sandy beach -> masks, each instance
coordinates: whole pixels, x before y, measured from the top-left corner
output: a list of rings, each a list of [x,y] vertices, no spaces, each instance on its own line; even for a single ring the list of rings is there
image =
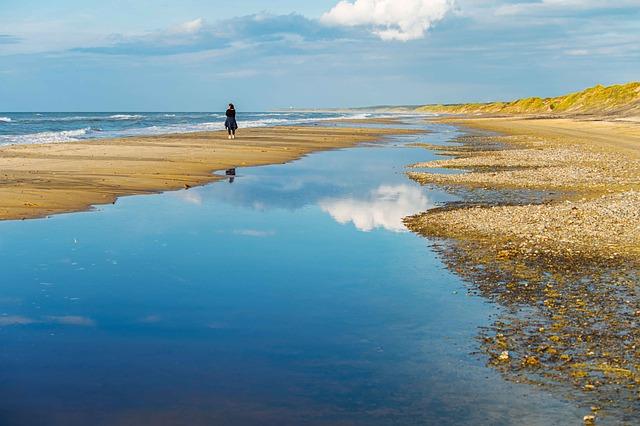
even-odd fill
[[[310,152],[353,146],[359,143],[375,141],[387,135],[409,133],[407,130],[350,128],[325,126],[301,126],[242,129],[235,141],[228,140],[225,132],[208,132],[114,139],[92,140],[53,144],[15,145],[0,148],[0,168],[2,172],[2,184],[0,188],[0,220],[35,218],[55,214],[89,209],[92,205],[112,203],[120,196],[150,193],[187,188],[220,179],[211,172],[218,170],[281,163],[299,158]]]
[[[637,122],[591,119],[591,120],[564,118],[519,118],[495,118],[457,119],[451,121],[460,125],[483,130],[493,131],[508,135],[521,136],[534,136],[542,138],[551,138],[556,145],[579,145],[588,150],[596,152],[615,152],[625,154],[634,158],[640,158],[640,127]]]
[[[448,120],[453,124],[498,134],[472,134],[458,139],[458,145],[453,147],[429,147],[454,158],[413,165],[414,168],[449,168],[463,170],[467,173],[447,174],[412,171],[408,175],[419,183],[478,189],[547,191],[557,193],[553,201],[524,205],[512,205],[507,199],[490,206],[471,205],[459,208],[432,211],[406,220],[410,228],[426,235],[467,239],[489,243],[502,255],[522,254],[527,256],[592,257],[609,258],[627,256],[637,259],[640,254],[640,205],[638,193],[640,189],[640,126],[634,123],[564,119],[483,118]]]
[[[163,2],[159,8],[138,0],[112,3],[64,1],[0,1],[0,328],[1,340],[0,426],[245,425],[599,425],[640,423],[640,399],[640,0],[607,2],[555,0],[355,0],[248,2],[203,1]]]

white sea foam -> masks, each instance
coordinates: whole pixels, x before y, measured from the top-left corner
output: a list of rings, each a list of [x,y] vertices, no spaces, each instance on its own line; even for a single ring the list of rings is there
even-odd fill
[[[155,135],[178,133],[189,133],[205,131],[215,131],[224,129],[224,122],[206,122],[208,123],[190,124],[180,124],[161,126],[152,126],[135,129],[117,130],[103,133],[105,137],[121,137],[132,136]]]
[[[128,114],[100,115],[73,115],[66,116],[60,115],[35,118],[23,118],[17,119],[13,122],[24,125],[27,129],[18,129],[23,132],[33,126],[35,131],[29,134],[0,135],[0,145],[68,142],[91,138],[115,138],[119,137],[187,133],[223,130],[225,116],[216,113],[190,114],[169,114],[164,113],[147,116]],[[270,126],[289,125],[300,125],[330,120],[375,118],[380,117],[388,117],[390,114],[352,113],[338,113],[329,115],[316,116],[295,112],[290,113],[279,112],[277,113],[241,113],[238,117],[238,122],[240,129]],[[55,122],[62,121],[69,122],[78,121],[78,128],[61,131],[37,131],[43,128],[43,125],[34,126],[36,122],[46,123],[48,121]],[[155,125],[135,128],[130,128],[130,124],[125,124],[124,120],[137,120],[141,118],[148,118],[155,121]],[[179,121],[196,120],[209,116],[211,121],[200,123],[195,122],[187,123],[176,123],[172,117],[180,117]],[[89,128],[89,123],[93,123],[106,120],[112,124],[97,127],[93,125]],[[393,115],[393,117],[416,117],[408,113],[407,115]],[[122,126],[115,124],[123,120]],[[0,117],[0,119],[7,119],[10,117]]]
[[[86,128],[55,132],[44,132],[22,135],[0,135],[0,145],[27,144],[52,143],[68,142],[77,141],[81,139],[80,137],[90,134],[94,130],[89,127]]]
[[[215,122],[209,122],[189,124],[180,124],[161,126],[152,126],[135,129],[118,130],[109,132],[105,132],[100,136],[109,137],[118,137],[167,134],[178,133],[189,133],[213,131],[224,130],[224,121],[217,121]],[[270,126],[288,124],[299,124],[318,121],[318,119],[302,119],[298,120],[280,119],[267,119],[249,120],[245,121],[238,119],[239,128],[249,128]]]
[[[153,126],[137,129],[131,129],[113,132],[108,136],[122,136],[145,135],[145,134],[154,135],[170,133],[187,133],[222,130],[224,129],[224,121],[212,122],[159,126]],[[283,125],[295,125],[334,120],[360,118],[370,118],[371,114],[349,114],[344,116],[334,117],[285,118],[268,118],[253,120],[243,120],[239,116],[237,121],[240,129]]]
[[[37,114],[37,118],[22,118],[18,121],[25,122],[61,122],[84,121],[99,121],[118,120],[122,120],[122,118],[113,118],[105,116],[95,115],[97,116],[83,116],[79,115],[73,116],[46,116],[41,114]]]
[[[41,114],[37,114],[38,118],[27,118],[19,120],[22,121],[49,122],[58,122],[81,121],[86,121],[99,120],[104,119],[104,117],[86,116],[68,116],[62,117],[48,116],[44,116]]]
[[[118,114],[116,114],[108,117],[109,119],[118,120],[138,120],[144,118],[144,116],[140,115],[119,114]]]
[[[362,119],[374,118],[372,114],[364,113],[360,113],[358,114],[354,114],[347,117],[340,117],[343,119],[353,119],[357,120]]]
[[[12,119],[8,117],[4,117],[0,116],[0,122],[5,122],[7,123],[12,122]]]

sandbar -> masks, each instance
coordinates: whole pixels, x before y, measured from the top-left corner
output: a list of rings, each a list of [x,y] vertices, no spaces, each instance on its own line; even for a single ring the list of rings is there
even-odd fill
[[[417,132],[399,129],[374,129],[370,128],[309,125],[242,129],[235,140],[229,140],[224,131],[123,138],[87,140],[53,144],[13,145],[0,147],[0,220],[39,218],[55,214],[86,210],[95,205],[114,203],[118,197],[184,189],[221,179],[212,172],[226,169],[284,163],[313,152],[353,146],[360,143],[376,141],[386,136]]]

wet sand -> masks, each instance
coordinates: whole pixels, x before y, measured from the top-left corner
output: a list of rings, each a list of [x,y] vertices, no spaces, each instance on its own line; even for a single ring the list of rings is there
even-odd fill
[[[386,129],[346,128],[326,126],[290,126],[240,130],[236,140],[228,140],[226,132],[210,132],[82,141],[56,144],[14,145],[0,148],[0,220],[36,218],[61,213],[86,210],[95,205],[113,203],[120,196],[151,193],[181,189],[204,184],[221,178],[211,172],[228,169],[288,162],[312,152],[352,146],[359,143],[375,141],[385,136],[412,132],[399,129]]]
[[[604,258],[621,257],[640,259],[640,124],[560,119],[462,119],[452,123],[477,129],[500,132],[500,135],[477,134],[459,138],[458,146],[439,148],[440,152],[455,158],[414,165],[414,168],[449,168],[465,170],[464,174],[446,174],[412,171],[408,175],[419,183],[480,189],[550,191],[556,194],[553,200],[537,204],[516,205],[508,200],[501,200],[500,205],[468,205],[462,208],[432,211],[406,220],[412,229],[425,235],[482,241],[493,245],[503,255]]]

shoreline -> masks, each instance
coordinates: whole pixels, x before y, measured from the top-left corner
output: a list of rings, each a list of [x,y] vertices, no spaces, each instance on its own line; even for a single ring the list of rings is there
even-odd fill
[[[325,125],[308,126],[280,126],[243,129],[235,140],[229,140],[225,131],[204,132],[109,139],[96,139],[50,144],[14,145],[0,147],[0,165],[2,184],[0,188],[0,220],[19,220],[40,218],[58,214],[90,210],[93,206],[113,203],[121,196],[148,194],[189,188],[224,179],[214,173],[224,169],[286,163],[313,152],[350,147],[365,142],[374,142],[386,136],[417,133],[413,130],[354,127],[333,127]]]
[[[511,119],[446,119],[448,123],[465,126],[470,132],[458,138],[453,146],[423,146],[449,158],[415,165],[422,168],[449,168],[466,171],[459,174],[442,174],[414,171],[407,174],[419,183],[459,192],[463,201],[406,218],[405,225],[412,231],[430,239],[432,246],[448,269],[468,282],[469,291],[499,305],[501,309],[489,327],[482,328],[478,336],[480,351],[487,356],[487,366],[496,370],[507,380],[531,385],[576,401],[585,408],[585,418],[619,419],[636,410],[640,386],[640,355],[637,323],[640,313],[637,286],[640,275],[640,160],[629,152],[640,147],[640,126],[626,127],[622,134],[618,123],[599,122],[595,131],[580,121]]]
[[[509,256],[608,259],[619,258],[640,259],[640,129],[640,125],[614,122],[587,122],[565,119],[471,118],[448,118],[441,121],[483,132],[497,132],[496,136],[476,133],[459,138],[454,146],[441,147],[425,146],[451,158],[410,166],[414,168],[448,168],[466,171],[458,174],[443,174],[409,170],[409,177],[424,185],[446,186],[451,189],[513,191],[523,190],[555,193],[554,197],[535,203],[513,203],[506,197],[490,205],[478,205],[472,201],[465,207],[435,210],[411,217],[405,221],[409,228],[426,236],[467,240],[494,246],[501,255]]]

